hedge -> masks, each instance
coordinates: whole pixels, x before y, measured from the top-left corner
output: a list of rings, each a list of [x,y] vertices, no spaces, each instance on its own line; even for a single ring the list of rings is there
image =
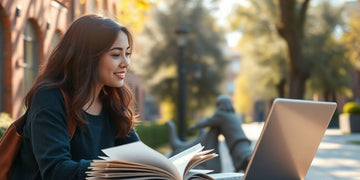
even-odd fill
[[[140,138],[144,143],[153,148],[156,148],[161,146],[169,142],[169,132],[167,127],[166,126],[166,125],[154,122],[140,122],[136,127],[136,131],[138,134]]]
[[[360,114],[360,104],[359,104],[355,102],[349,102],[345,104],[343,108],[343,113],[348,114]]]
[[[13,120],[9,115],[9,114],[2,112],[0,114],[0,137],[2,137],[2,136],[13,121]]]

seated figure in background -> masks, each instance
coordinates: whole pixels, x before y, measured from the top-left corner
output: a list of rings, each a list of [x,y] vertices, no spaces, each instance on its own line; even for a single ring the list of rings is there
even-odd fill
[[[175,132],[175,125],[171,120],[167,124],[169,128],[170,138],[170,143],[172,150],[172,155],[176,154],[187,148],[200,142],[204,147],[204,149],[214,149],[214,152],[219,154],[218,137],[221,133],[225,137],[225,141],[229,150],[234,167],[236,171],[245,171],[250,159],[251,155],[252,155],[251,142],[246,136],[241,126],[241,122],[236,114],[232,103],[229,97],[224,95],[220,95],[217,99],[216,104],[216,109],[215,113],[211,116],[200,120],[195,124],[189,127],[189,130],[193,130],[200,129],[200,134],[195,138],[191,140],[187,141],[181,141],[177,136]],[[221,172],[222,167],[221,166],[220,155],[218,158],[214,158],[204,163],[203,166],[204,169],[210,169],[215,171],[213,172]],[[207,132],[203,129],[207,127],[211,128]]]
[[[221,95],[217,98],[216,105],[216,111],[212,116],[202,119],[195,124],[189,127],[189,130],[192,130],[207,127],[217,129],[217,131],[225,137],[225,140],[230,153],[235,170],[238,171],[245,170],[252,154],[252,151],[250,147],[251,143],[249,139],[246,136],[241,126],[241,122],[236,114],[232,103],[229,97],[225,95]]]

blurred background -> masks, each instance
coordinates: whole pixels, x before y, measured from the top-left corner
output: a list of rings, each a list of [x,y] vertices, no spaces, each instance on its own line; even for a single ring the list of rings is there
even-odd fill
[[[24,112],[23,99],[27,91],[31,86],[41,65],[46,61],[48,56],[72,21],[85,14],[95,13],[104,15],[114,19],[131,30],[134,36],[135,44],[130,73],[127,77],[127,83],[131,86],[136,98],[136,108],[140,121],[138,131],[143,140],[155,148],[168,141],[164,123],[169,120],[176,121],[180,138],[185,139],[193,134],[185,130],[189,125],[200,119],[213,113],[217,95],[224,94],[231,97],[240,119],[246,123],[264,121],[272,101],[278,97],[338,102],[338,108],[330,124],[331,128],[338,128],[338,115],[343,113],[343,107],[347,102],[359,106],[360,96],[360,0],[26,0],[0,0],[0,113],[0,126],[5,127]]]

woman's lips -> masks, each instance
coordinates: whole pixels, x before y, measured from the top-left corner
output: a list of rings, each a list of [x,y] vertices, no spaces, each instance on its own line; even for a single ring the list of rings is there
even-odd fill
[[[125,79],[126,72],[118,72],[114,73],[115,76],[120,79]]]

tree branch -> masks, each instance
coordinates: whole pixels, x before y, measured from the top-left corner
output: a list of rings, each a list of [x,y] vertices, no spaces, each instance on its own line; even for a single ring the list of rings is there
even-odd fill
[[[303,36],[304,23],[305,23],[306,18],[306,14],[309,4],[310,0],[306,0],[302,3],[301,8],[299,14],[298,28],[301,29],[301,35]]]
[[[293,28],[293,23],[295,23],[295,0],[278,0],[279,5],[280,9],[280,22],[277,27],[279,33],[283,38],[288,39],[287,35],[288,35],[291,30],[292,26]]]

